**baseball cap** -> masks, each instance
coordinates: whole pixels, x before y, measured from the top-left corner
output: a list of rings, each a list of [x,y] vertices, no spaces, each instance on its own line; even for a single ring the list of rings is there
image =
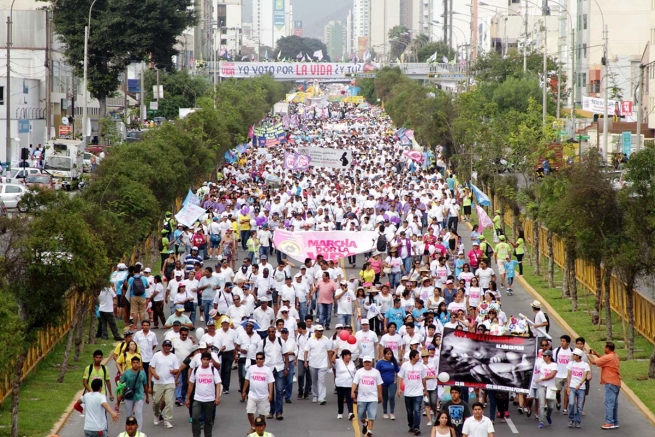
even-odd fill
[[[575,348],[572,353],[581,357],[585,354],[584,353],[581,349],[577,348]]]
[[[211,319],[206,322],[207,327],[208,326],[215,326],[216,324],[215,320]],[[212,317],[211,315],[210,317]]]
[[[363,324],[367,325],[369,324],[369,320],[365,318],[363,318],[361,322],[359,323],[363,325],[365,325]]]
[[[531,307],[537,309],[541,309],[541,302],[537,300],[535,300],[531,303]]]
[[[322,325],[318,324],[314,326],[314,331],[323,331],[324,329],[324,327]]]
[[[150,273],[152,271],[151,268],[147,267],[146,269],[145,267],[144,273]]]
[[[128,416],[126,420],[126,425],[138,425],[137,419],[133,416]]]
[[[184,310],[184,305],[176,305],[175,307],[175,311],[179,311],[183,312]]]
[[[200,342],[198,346],[198,348],[203,349],[207,348],[208,347],[206,342]]]
[[[282,312],[289,312],[289,308],[286,306],[282,306],[279,311]]]
[[[162,344],[162,346],[172,346],[172,344],[170,340],[165,340]]]
[[[181,326],[181,322],[179,320],[175,320],[173,323],[173,326]]]
[[[257,417],[254,421],[254,425],[257,426],[265,426],[266,424],[266,422],[264,418],[262,417]]]
[[[366,357],[362,357],[362,362],[372,362],[373,360],[371,356],[364,356]]]
[[[543,351],[542,354],[544,356],[551,356],[552,358],[553,354],[551,350],[545,350],[547,351]]]

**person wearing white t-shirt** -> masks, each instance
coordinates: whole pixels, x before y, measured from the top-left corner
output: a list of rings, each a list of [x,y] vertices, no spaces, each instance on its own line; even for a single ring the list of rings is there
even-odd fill
[[[581,415],[584,401],[587,376],[590,369],[589,364],[582,360],[584,352],[577,348],[573,350],[572,359],[567,366],[568,372],[566,388],[569,396],[569,418],[568,427],[581,428]]]
[[[489,418],[483,415],[484,405],[480,402],[475,402],[472,406],[473,415],[465,420],[463,425],[462,432],[462,437],[494,437],[495,431],[493,423]]]
[[[361,356],[371,356],[375,358],[378,347],[378,338],[374,331],[371,331],[369,325],[369,320],[366,318],[362,318],[361,322],[361,330],[356,332],[355,336],[357,340],[361,346]]]
[[[247,369],[241,395],[241,401],[245,400],[247,395],[248,399],[246,409],[248,418],[252,429],[254,429],[254,424],[255,416],[263,418],[270,413],[270,403],[273,400],[275,379],[270,368],[264,365],[265,355],[263,352],[256,352],[256,365],[252,365]]]
[[[218,370],[211,365],[212,355],[208,352],[201,353],[201,366],[192,371],[189,380],[189,385],[186,398],[186,406],[192,410],[192,429],[193,437],[200,437],[201,431],[201,415],[204,415],[204,430],[205,436],[212,436],[214,421],[215,407],[219,405],[221,401],[221,378]],[[193,399],[190,398],[193,392]]]
[[[155,425],[159,425],[159,417],[163,416],[165,428],[172,428],[173,411],[172,408],[174,401],[175,379],[179,372],[179,362],[175,354],[171,353],[172,345],[171,341],[165,340],[162,344],[162,351],[155,353],[150,363],[149,370],[149,385],[148,390],[153,396],[152,400],[155,420]],[[160,406],[163,398],[165,405],[163,411]]]
[[[489,284],[493,279],[495,282],[495,272],[489,267],[485,261],[480,261],[480,267],[475,273],[479,280],[479,284],[481,288],[485,291],[489,290]]]
[[[417,350],[412,350],[409,355],[409,361],[403,364],[398,374],[398,390],[397,394],[399,398],[402,392],[404,395],[409,429],[414,431],[414,435],[420,435],[420,425],[422,398],[428,395],[425,378],[427,374],[425,366],[419,362],[421,353]]]
[[[382,402],[382,378],[379,371],[373,367],[373,357],[369,355],[362,358],[363,366],[355,374],[352,385],[351,394],[353,401],[357,403],[358,417],[363,426],[363,432],[364,436],[368,437],[372,436],[372,432],[377,413],[378,404]]]
[[[337,305],[338,322],[344,326],[351,325],[351,321],[353,312],[353,303],[355,299],[354,293],[348,289],[348,283],[342,280],[340,283],[340,287],[335,294],[335,298]]]
[[[312,381],[312,394],[313,398],[312,402],[318,402],[323,406],[326,402],[326,394],[325,377],[328,371],[332,353],[331,341],[327,337],[323,336],[323,327],[317,324],[314,328],[314,335],[307,340],[304,352],[304,365],[309,370]]]
[[[558,371],[558,367],[557,363],[553,362],[553,354],[551,350],[547,350],[542,352],[542,358],[537,360],[535,374],[538,370],[539,377],[535,382],[538,386],[539,411],[538,413],[540,429],[544,426],[544,421],[548,421],[548,424],[552,424],[551,416],[556,400],[547,398],[547,391],[552,390],[556,388],[556,375]]]
[[[400,359],[400,354],[404,347],[405,343],[403,339],[400,335],[396,333],[396,326],[395,322],[390,322],[387,326],[387,334],[384,334],[381,338],[379,344],[378,356],[383,356],[383,352],[384,348],[389,348],[398,362]]]
[[[566,394],[566,383],[568,375],[568,365],[572,359],[572,354],[573,350],[570,346],[571,339],[569,335],[564,334],[560,338],[560,346],[553,350],[553,360],[557,365],[558,370],[555,379],[555,385],[558,391],[557,400],[557,404],[564,404],[557,407],[563,406],[564,411],[568,411],[568,397]]]
[[[547,328],[549,324],[548,320],[546,318],[545,313],[541,309],[541,302],[537,300],[534,300],[531,305],[534,314],[534,319],[533,328],[535,328],[535,337],[544,337],[548,336],[547,332]]]

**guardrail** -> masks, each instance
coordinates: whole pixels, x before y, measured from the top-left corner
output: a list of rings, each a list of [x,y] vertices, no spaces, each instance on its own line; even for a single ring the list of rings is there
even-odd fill
[[[635,329],[649,341],[655,344],[655,301],[644,295],[639,290],[634,290],[634,307]],[[610,283],[610,307],[620,317],[627,322],[628,318],[627,309],[627,299],[626,284],[613,274]],[[595,268],[592,263],[582,259],[576,259],[576,279],[586,290],[595,296],[596,292],[596,281]],[[553,233],[553,262],[564,270],[565,254],[565,246],[563,240]],[[538,249],[541,256],[548,258],[547,243],[547,237],[548,229],[542,225],[539,230],[539,245]],[[523,229],[526,242],[532,245],[533,230],[534,222],[526,218],[519,222],[519,227]],[[513,214],[509,211],[505,211],[503,218],[506,225],[513,228]],[[496,196],[494,196],[494,205],[500,204]]]

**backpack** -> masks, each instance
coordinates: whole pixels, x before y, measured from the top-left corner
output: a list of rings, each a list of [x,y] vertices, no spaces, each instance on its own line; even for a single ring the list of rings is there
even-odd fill
[[[268,337],[267,335],[263,340],[263,342],[262,351],[265,348]],[[280,337],[277,337],[278,342],[280,345],[282,349],[283,347]]]
[[[137,297],[142,296],[144,295],[146,291],[146,287],[144,284],[141,276],[138,276],[133,278],[132,287],[132,295]]]
[[[544,314],[544,316],[547,322],[547,325],[545,327],[545,331],[548,333],[550,329],[550,320],[548,315],[545,311]]]
[[[101,364],[101,365],[103,372],[103,387],[107,378],[106,379],[107,374],[107,370],[105,366],[106,365]],[[90,378],[92,370],[93,370],[94,364],[92,364],[88,366],[88,370],[89,378]],[[85,388],[84,393],[86,393],[86,389]]]
[[[171,220],[169,219],[165,219],[163,223],[163,229],[170,233],[172,232]]]
[[[488,242],[485,242],[485,247],[484,251],[485,257],[490,259],[493,256],[494,252],[493,248],[491,246]]]
[[[377,240],[376,247],[377,251],[382,252],[386,252],[387,250],[387,239],[385,235],[384,234],[380,234]]]

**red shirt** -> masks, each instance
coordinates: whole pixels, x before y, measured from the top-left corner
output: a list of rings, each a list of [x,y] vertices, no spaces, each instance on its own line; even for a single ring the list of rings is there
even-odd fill
[[[483,254],[482,250],[478,249],[478,250],[471,249],[468,253],[469,263],[472,268],[477,268],[479,264],[479,260],[483,259]]]

